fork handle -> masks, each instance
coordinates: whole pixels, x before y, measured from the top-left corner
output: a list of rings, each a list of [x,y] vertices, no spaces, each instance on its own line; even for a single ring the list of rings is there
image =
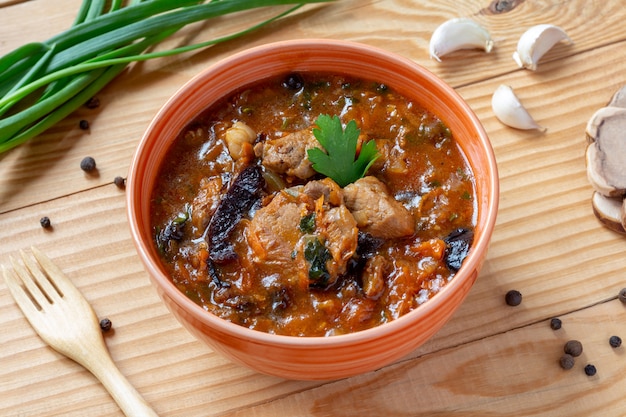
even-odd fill
[[[94,360],[83,365],[100,381],[116,402],[120,408],[127,417],[159,417],[156,413],[139,393],[129,382],[119,370],[111,358],[106,348],[98,354],[92,351]]]

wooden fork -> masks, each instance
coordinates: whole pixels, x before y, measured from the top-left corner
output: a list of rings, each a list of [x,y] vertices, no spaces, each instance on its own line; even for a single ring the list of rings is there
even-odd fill
[[[5,281],[13,297],[34,329],[45,342],[60,353],[72,359],[84,367],[97,377],[112,396],[126,416],[158,416],[116,367],[110,356],[105,344],[97,317],[87,301],[69,279],[50,259],[33,246],[32,250],[36,263],[21,250],[22,264],[11,258],[13,270],[2,266]]]

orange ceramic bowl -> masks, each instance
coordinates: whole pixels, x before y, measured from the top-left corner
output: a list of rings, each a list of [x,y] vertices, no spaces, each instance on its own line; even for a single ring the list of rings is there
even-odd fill
[[[138,253],[158,293],[174,316],[193,334],[212,348],[237,362],[263,373],[291,379],[307,379],[324,380],[342,378],[378,369],[405,356],[422,344],[442,327],[462,302],[475,281],[485,256],[495,223],[499,191],[496,163],[488,137],[474,113],[454,90],[427,70],[411,61],[382,50],[356,43],[327,40],[298,40],[269,44],[236,54],[210,67],[183,86],[161,109],[148,128],[139,145],[131,165],[127,183],[127,203],[130,227]],[[394,321],[357,333],[328,337],[300,337],[273,335],[245,328],[212,315],[189,299],[174,286],[162,267],[153,241],[150,223],[150,195],[161,163],[167,156],[169,146],[186,124],[220,98],[246,84],[278,74],[307,71],[320,71],[344,73],[382,82],[422,104],[442,119],[451,130],[465,153],[476,179],[477,211],[474,241],[468,256],[454,278],[442,290],[421,306]]]

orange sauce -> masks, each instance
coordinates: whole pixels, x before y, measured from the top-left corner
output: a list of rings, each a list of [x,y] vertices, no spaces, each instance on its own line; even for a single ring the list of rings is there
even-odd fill
[[[265,332],[298,336],[328,336],[364,330],[398,318],[427,301],[453,278],[455,271],[447,258],[450,247],[449,237],[459,230],[473,232],[476,208],[473,175],[451,132],[436,116],[381,83],[336,74],[304,73],[273,78],[242,88],[208,109],[182,131],[169,152],[152,195],[152,222],[155,240],[162,256],[162,263],[179,289],[209,312],[243,326]],[[321,214],[329,204],[294,193],[310,180],[321,180],[320,174],[306,180],[274,172],[263,165],[262,158],[255,153],[255,145],[312,127],[319,114],[338,115],[344,124],[355,119],[363,138],[375,140],[380,157],[367,173],[384,184],[389,193],[409,214],[414,230],[409,236],[370,239],[371,247],[351,253],[335,278],[321,284],[311,281],[312,260],[296,247],[309,232],[313,235],[332,225],[321,223]],[[207,235],[212,216],[239,173],[249,165],[260,165],[265,182],[256,202],[243,215],[228,238],[236,255],[228,261],[217,264],[210,260]],[[277,239],[294,246],[292,259],[278,261],[261,259],[269,249],[253,238],[254,218],[280,194],[290,204],[297,204],[306,214],[317,213],[312,232],[297,227],[285,228]],[[245,123],[256,135],[254,142],[243,146],[237,160],[233,158],[224,140],[225,132],[237,122]],[[322,258],[321,270],[333,267]],[[330,247],[325,237],[319,241]]]

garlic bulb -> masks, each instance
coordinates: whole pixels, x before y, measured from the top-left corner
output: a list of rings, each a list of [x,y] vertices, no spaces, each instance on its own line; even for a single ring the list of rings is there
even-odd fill
[[[488,52],[492,51],[493,45],[493,41],[488,31],[479,24],[472,20],[467,18],[455,18],[445,22],[434,31],[430,41],[429,51],[431,57],[441,62],[441,57],[451,52],[462,49],[468,49],[481,48]]]
[[[513,54],[513,58],[520,68],[527,68],[531,70],[536,70],[538,62],[546,52],[552,48],[557,43],[561,41],[572,42],[564,30],[557,26],[549,24],[541,24],[529,28],[520,38],[518,42],[517,49]]]
[[[510,86],[504,85],[500,85],[493,94],[492,99],[492,108],[495,115],[503,124],[514,128],[526,130],[532,129],[536,129],[544,131],[545,129],[536,122],[522,104]]]

